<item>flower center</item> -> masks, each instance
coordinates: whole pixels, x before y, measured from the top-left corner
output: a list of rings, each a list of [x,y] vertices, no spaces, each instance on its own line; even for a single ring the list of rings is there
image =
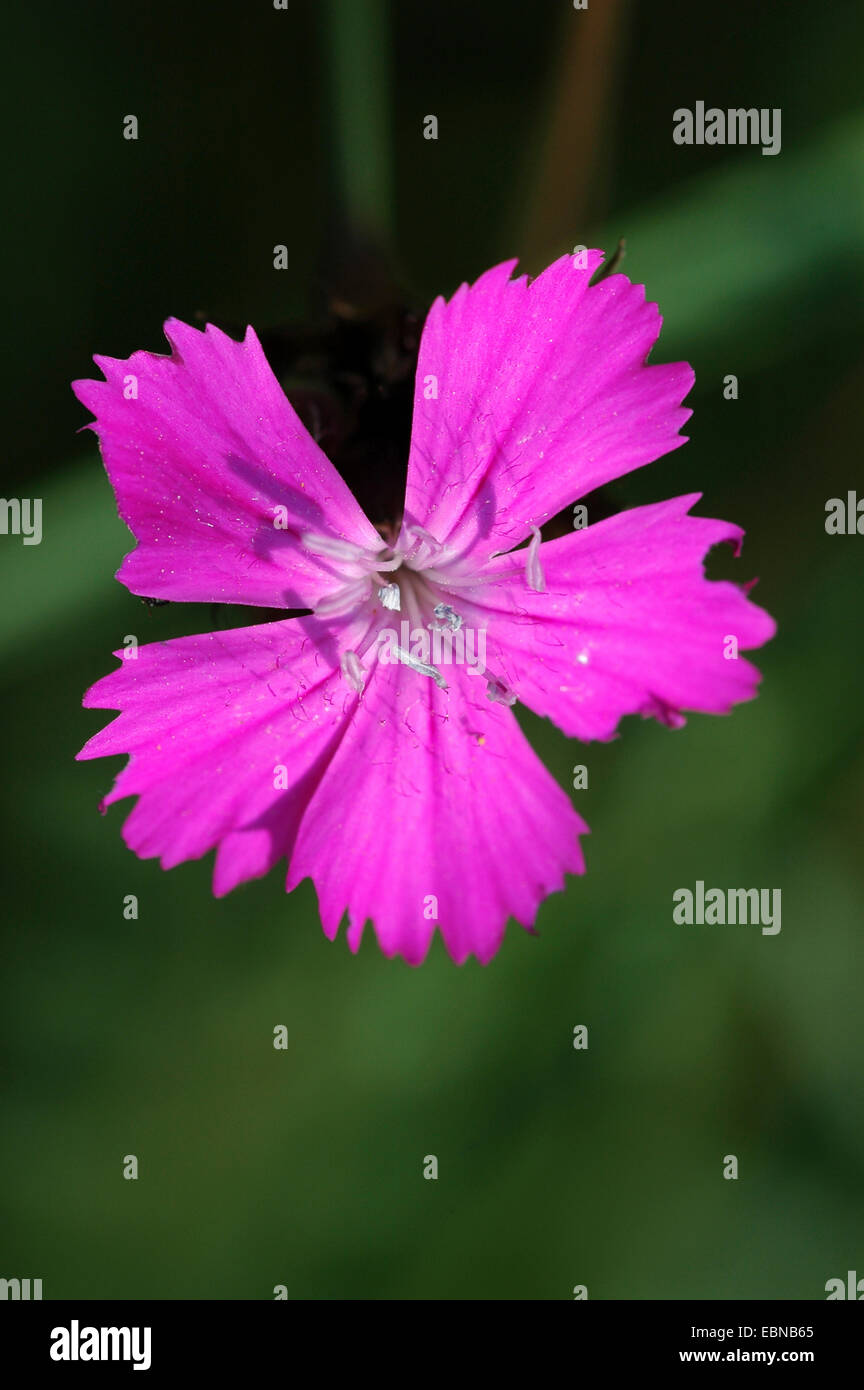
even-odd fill
[[[306,534],[302,542],[311,552],[324,556],[340,570],[344,583],[317,605],[314,612],[321,618],[347,616],[371,605],[373,622],[357,649],[343,652],[339,661],[343,677],[359,694],[364,687],[370,655],[386,663],[402,663],[446,691],[448,686],[441,668],[451,664],[465,665],[470,674],[486,676],[488,699],[511,705],[516,699],[505,683],[486,673],[486,630],[465,629],[462,614],[441,595],[435,581],[439,578],[446,583],[448,554],[438,540],[420,526],[410,526],[400,538],[401,549],[391,546],[375,552],[335,538]]]

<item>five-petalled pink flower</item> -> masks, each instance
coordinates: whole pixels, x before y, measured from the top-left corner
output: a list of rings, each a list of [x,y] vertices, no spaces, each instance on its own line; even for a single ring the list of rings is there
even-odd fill
[[[523,736],[512,707],[517,700],[578,740],[610,739],[627,713],[679,724],[684,710],[721,713],[754,696],[760,675],[746,659],[727,659],[730,633],[742,651],[768,641],[775,624],[736,584],[706,579],[703,558],[717,542],[741,542],[739,527],[690,514],[698,493],[637,507],[544,543],[539,527],[590,492],[681,445],[693,372],[687,364],[645,365],[662,323],[657,307],[621,273],[590,284],[603,253],[562,257],[532,281],[505,262],[431,307],[421,335],[403,515],[389,532],[377,531],[285,397],[251,328],[240,343],[219,330],[166,322],[171,356],[136,351],[127,361],[96,357],[106,380],[74,382],[77,397],[90,409],[121,516],[138,541],[117,576],[135,595],[306,610],[308,615],[146,645],[88,691],[84,705],[121,711],[79,757],[130,755],[105,803],[136,796],[123,833],[132,850],[169,868],[215,849],[214,891],[218,896],[286,861],[288,891],[308,875],[316,886],[324,932],[333,939],[347,912],[349,945],[355,951],[370,920],[383,952],[421,963],[437,925],[454,961],[494,956],[510,917],[530,928],[543,899],[585,868],[578,838],[588,828]],[[382,660],[382,633],[398,619],[452,641],[464,630],[483,634],[483,664],[437,664],[399,646],[396,660]]]

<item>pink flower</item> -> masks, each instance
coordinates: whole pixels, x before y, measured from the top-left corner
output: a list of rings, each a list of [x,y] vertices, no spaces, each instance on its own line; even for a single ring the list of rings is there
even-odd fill
[[[588,829],[524,739],[510,705],[517,699],[578,739],[610,739],[625,713],[680,724],[683,709],[721,713],[755,694],[759,674],[745,659],[729,659],[729,638],[744,650],[768,641],[775,625],[735,584],[705,580],[702,561],[711,545],[742,538],[734,525],[689,515],[699,493],[631,510],[541,544],[539,526],[589,492],[679,446],[693,374],[687,364],[644,365],[662,324],[657,308],[620,273],[589,286],[603,253],[593,251],[584,268],[565,255],[534,280],[510,278],[516,262],[499,265],[430,310],[420,344],[404,515],[391,534],[379,534],[291,408],[250,327],[243,342],[168,320],[171,357],[136,351],[127,361],[96,357],[106,381],[78,381],[73,389],[91,411],[120,513],[139,541],[117,575],[133,594],[311,610],[308,616],[148,645],[89,690],[84,705],[122,711],[78,756],[132,755],[105,802],[138,796],[123,833],[133,851],[168,868],[216,849],[214,891],[219,896],[286,859],[288,891],[309,875],[317,886],[323,929],[333,939],[346,911],[352,951],[370,919],[384,954],[421,963],[437,923],[454,961],[494,956],[510,916],[530,928],[542,899],[585,868],[578,838]]]

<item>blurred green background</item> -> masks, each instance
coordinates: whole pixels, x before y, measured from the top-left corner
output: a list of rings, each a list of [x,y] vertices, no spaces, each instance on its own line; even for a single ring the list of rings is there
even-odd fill
[[[350,0],[110,4],[20,6],[11,23],[6,74],[4,495],[44,498],[43,544],[0,536],[5,1117],[0,1153],[0,1276],[42,1277],[45,1297],[266,1298],[282,1283],[292,1298],[566,1299],[583,1283],[592,1298],[824,1298],[825,1280],[864,1268],[864,1118],[861,1095],[862,861],[861,537],[825,535],[825,501],[860,486],[864,402],[864,102],[860,87],[864,13],[857,3],[712,6],[596,0],[580,13],[567,0],[409,3]],[[616,742],[582,748],[527,715],[525,730],[564,787],[576,762],[589,766],[590,789],[571,793],[590,825],[587,874],[541,908],[538,939],[512,925],[494,963],[454,968],[438,941],[422,970],[382,958],[369,931],[358,958],[323,937],[310,884],[286,898],[281,871],[214,902],[207,860],[166,872],[126,851],[119,830],[129,805],[96,811],[122,761],[74,764],[74,752],[107,718],[79,703],[127,632],[149,641],[212,626],[207,609],[146,609],[111,578],[129,543],[69,379],[91,373],[90,354],[162,348],[161,321],[170,314],[269,327],[316,313],[344,219],[363,221],[389,247],[407,292],[421,304],[513,254],[532,272],[574,244],[627,245],[626,271],[659,302],[666,324],[654,360],[689,359],[697,370],[688,445],[606,491],[614,508],[702,489],[701,511],[747,527],[743,558],[712,557],[711,573],[760,578],[757,597],[780,621],[779,638],[759,656],[764,693],[726,719],[693,716],[680,733],[630,719]],[[673,926],[671,893],[695,883],[782,888],[783,931]],[[695,104],[782,108],[782,153],[674,145],[671,112]],[[289,246],[289,271],[273,271],[273,244]],[[139,1156],[139,1181],[122,1180],[123,1155]],[[722,1179],[725,1154],[739,1156],[739,1181]],[[139,896],[139,921],[123,920],[124,895]],[[723,400],[725,374],[739,375],[739,400]],[[138,142],[121,138],[127,113],[141,122]],[[422,1179],[426,1154],[439,1157],[439,1181]],[[428,113],[439,117],[438,142],[421,138]],[[572,1049],[575,1025],[588,1025],[588,1051]],[[288,1026],[288,1051],[272,1048],[275,1025]]]

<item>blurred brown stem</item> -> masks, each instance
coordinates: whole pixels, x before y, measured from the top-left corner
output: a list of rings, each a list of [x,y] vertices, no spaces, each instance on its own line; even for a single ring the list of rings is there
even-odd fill
[[[527,269],[537,269],[560,251],[580,242],[588,221],[595,223],[600,219],[599,192],[601,157],[609,145],[609,112],[620,58],[625,0],[596,0],[587,10],[571,11],[562,17],[563,41],[535,177],[529,184],[528,210],[519,246]]]

